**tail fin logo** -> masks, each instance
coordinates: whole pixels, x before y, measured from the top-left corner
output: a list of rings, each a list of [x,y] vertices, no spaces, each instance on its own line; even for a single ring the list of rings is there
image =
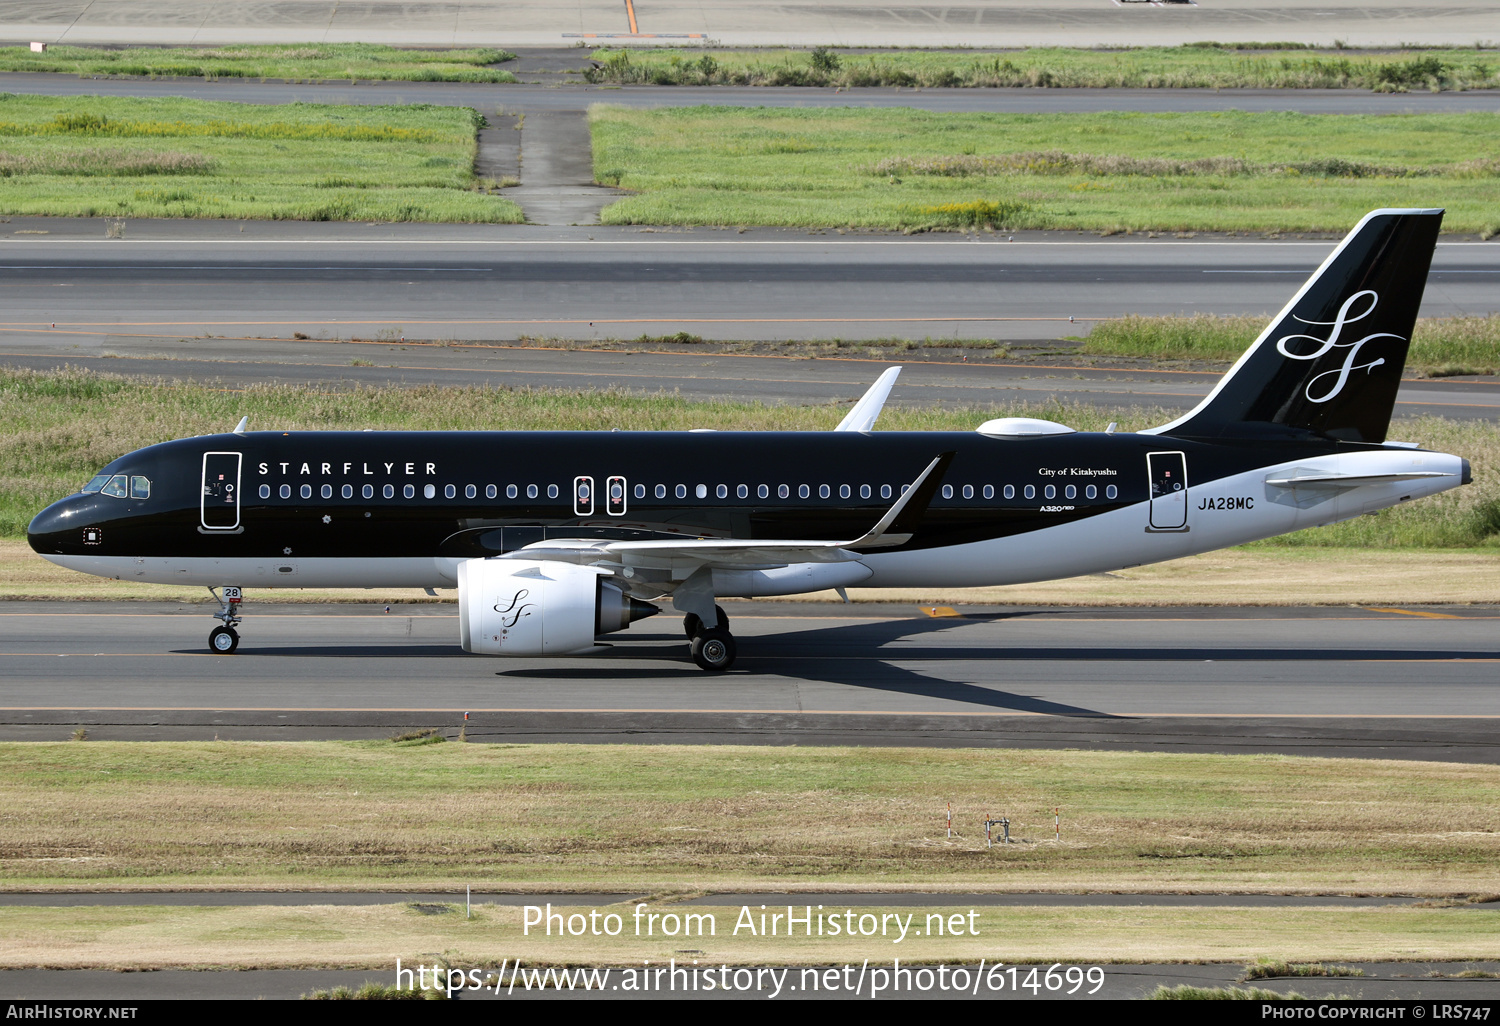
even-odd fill
[[[1387,338],[1405,341],[1402,336],[1383,332],[1373,333],[1352,341],[1340,340],[1346,326],[1362,320],[1373,313],[1380,299],[1374,290],[1363,290],[1352,295],[1343,303],[1335,320],[1331,322],[1311,321],[1292,315],[1304,324],[1331,327],[1326,339],[1304,334],[1289,334],[1276,341],[1276,348],[1286,358],[1302,361],[1315,361],[1336,349],[1348,349],[1340,367],[1314,375],[1307,383],[1304,394],[1311,403],[1325,403],[1337,397],[1343,390],[1353,372],[1362,370],[1367,373],[1387,362],[1381,357],[1365,363],[1356,363],[1363,346],[1372,340]],[[1289,344],[1299,342],[1313,343],[1318,347],[1307,353],[1294,352]],[[1321,387],[1319,381],[1332,377],[1322,395],[1315,395],[1314,390]],[[1367,305],[1357,313],[1352,312],[1358,304],[1367,299]]]

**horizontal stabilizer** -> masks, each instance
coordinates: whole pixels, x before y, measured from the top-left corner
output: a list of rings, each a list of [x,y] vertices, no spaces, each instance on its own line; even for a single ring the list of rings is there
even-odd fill
[[[1300,476],[1284,476],[1266,479],[1265,483],[1271,486],[1293,488],[1310,487],[1349,488],[1400,481],[1458,476],[1436,471],[1357,475],[1329,474],[1316,474]]]

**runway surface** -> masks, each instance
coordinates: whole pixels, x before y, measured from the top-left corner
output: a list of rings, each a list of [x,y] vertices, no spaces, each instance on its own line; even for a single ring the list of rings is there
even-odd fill
[[[663,230],[593,227],[368,225],[257,225],[131,222],[123,240],[105,240],[102,220],[15,218],[0,227],[0,347],[72,352],[104,337],[290,337],[297,332],[323,338],[501,340],[523,336],[604,339],[687,332],[711,339],[944,338],[1043,339],[1082,334],[1094,320],[1131,314],[1207,313],[1269,315],[1282,307],[1338,240],[1128,238],[1111,240],[1065,232],[1014,236],[872,236],[778,231]],[[1500,309],[1500,245],[1455,241],[1438,245],[1421,312],[1423,316],[1484,315]]]
[[[11,0],[0,7],[0,38],[72,43],[246,44],[356,41],[411,46],[518,46],[555,44],[786,46],[1029,46],[1172,45],[1206,39],[1240,41],[1295,40],[1325,45],[1467,45],[1492,38],[1497,8],[1493,0],[1412,5],[1395,0],[1323,0],[1315,6],[1280,0],[1239,0],[1235,3],[1112,3],[1107,0],[1054,0],[1043,5],[1019,0],[969,0],[964,4],[830,0],[814,3],[743,4],[719,0],[643,0],[630,4],[601,0],[414,0],[397,4],[342,4],[334,0],[282,0],[272,3],[217,3],[212,0]]]
[[[405,338],[467,343],[528,337],[596,341],[689,333],[711,340],[989,338],[1033,342],[1086,333],[1096,320],[1128,314],[1206,313],[1268,315],[1280,307],[1333,247],[1329,240],[1122,239],[1035,232],[997,238],[845,236],[762,230],[744,233],[521,226],[327,225],[135,222],[124,240],[101,241],[102,221],[16,217],[0,233],[0,364],[38,369],[77,365],[103,371],[220,382],[231,387],[262,381],[323,385],[442,384],[665,392],[689,398],[814,403],[854,400],[882,368],[866,360],[719,355],[640,343],[605,352],[485,345],[405,346]],[[963,407],[1046,400],[1188,409],[1209,392],[1219,373],[1082,367],[1043,356],[1018,365],[976,356],[975,360],[909,364],[892,398],[893,404]],[[1450,241],[1439,246],[1421,310],[1426,317],[1500,311],[1500,246]],[[1500,390],[1492,381],[1408,380],[1397,413],[1488,419],[1500,408]]]
[[[772,603],[725,603],[740,645],[739,661],[728,675],[706,675],[690,664],[675,616],[642,621],[592,658],[500,661],[461,653],[453,607],[250,607],[238,655],[208,655],[205,611],[147,604],[7,603],[0,607],[0,739],[62,739],[80,724],[99,738],[380,738],[413,727],[437,727],[455,735],[467,710],[469,740],[1074,747],[1085,746],[1180,751],[1266,751],[1500,763],[1500,696],[1493,683],[1500,656],[1500,608],[1425,610],[1338,608],[1128,610],[965,610],[961,617],[930,617],[914,607]]]

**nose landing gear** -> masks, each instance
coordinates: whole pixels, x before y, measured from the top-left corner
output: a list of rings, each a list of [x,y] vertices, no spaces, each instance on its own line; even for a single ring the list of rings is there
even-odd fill
[[[235,628],[241,623],[240,606],[242,599],[241,587],[224,586],[222,599],[213,587],[208,588],[215,598],[221,602],[221,609],[213,616],[222,621],[222,625],[214,629],[209,636],[209,651],[214,654],[232,654],[238,648],[239,636]]]

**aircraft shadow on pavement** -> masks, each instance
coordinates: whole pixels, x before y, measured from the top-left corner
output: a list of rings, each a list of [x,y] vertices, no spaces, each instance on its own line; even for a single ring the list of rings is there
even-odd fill
[[[802,681],[826,683],[953,702],[1000,710],[1089,718],[1115,718],[1109,713],[958,681],[940,680],[888,662],[896,654],[879,646],[918,633],[930,633],[962,626],[959,620],[909,620],[866,623],[851,626],[823,627],[787,635],[756,636],[740,640],[737,666],[722,677],[732,678],[749,673],[796,677]],[[601,664],[596,667],[549,667],[499,671],[499,677],[557,680],[605,680],[673,677],[706,681],[701,671],[691,667],[665,674],[658,670],[621,672],[622,661],[640,659],[683,659],[687,652],[685,639],[666,645],[669,635],[650,637],[651,645],[616,646],[613,665]],[[985,658],[994,654],[991,648],[969,650],[933,649],[938,658]],[[807,651],[790,653],[780,650],[788,639]],[[795,668],[787,666],[787,656],[796,658]],[[901,650],[898,658],[907,659],[907,650]]]

